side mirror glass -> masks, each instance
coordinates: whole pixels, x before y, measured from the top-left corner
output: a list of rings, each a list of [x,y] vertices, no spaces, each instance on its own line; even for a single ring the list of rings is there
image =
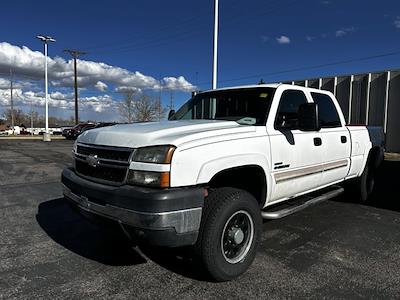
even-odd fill
[[[318,105],[315,103],[307,103],[300,105],[298,112],[299,124],[299,130],[304,131],[318,131],[320,130],[320,126],[318,116]]]
[[[175,110],[170,110],[168,116],[168,120],[173,120],[175,116]]]

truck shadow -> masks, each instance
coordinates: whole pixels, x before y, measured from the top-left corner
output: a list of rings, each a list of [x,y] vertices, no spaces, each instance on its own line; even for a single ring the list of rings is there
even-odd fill
[[[145,245],[141,245],[140,249],[146,256],[157,264],[170,271],[188,278],[194,279],[198,281],[211,281],[211,279],[199,261],[199,260],[194,254],[193,247],[171,248],[166,248],[156,247]]]
[[[400,211],[399,183],[400,183],[399,177],[400,173],[400,161],[389,160],[385,160],[377,171],[375,175],[375,185],[369,202],[365,204],[369,206],[379,208],[396,211]],[[345,194],[342,196],[337,198],[337,201],[352,202],[352,198]]]
[[[195,257],[190,247],[180,248],[165,248],[142,245],[138,247],[134,247],[135,241],[130,241],[124,236],[122,232],[116,231],[104,232],[73,210],[64,198],[59,198],[44,202],[39,205],[36,217],[37,222],[50,238],[60,245],[76,254],[86,258],[106,265],[117,266],[131,266],[146,263],[148,258],[165,269],[186,277],[201,281],[209,281],[207,275],[198,261]]]
[[[48,236],[65,248],[81,256],[107,265],[118,266],[131,266],[146,263],[148,258],[163,268],[180,275],[200,281],[210,281],[209,277],[193,253],[192,248],[188,247],[179,249],[173,249],[155,247],[144,245],[134,248],[131,241],[127,240],[122,234],[106,234],[73,210],[62,197],[44,202],[39,205],[36,217],[38,223]],[[376,174],[376,184],[369,206],[391,210],[400,212],[400,200],[398,196],[398,189],[400,169],[400,161],[385,161]],[[335,199],[335,201],[351,202],[352,199],[344,195]]]
[[[59,198],[44,202],[39,205],[36,217],[37,222],[50,238],[65,248],[79,255],[106,265],[120,266],[135,265],[145,263],[147,260],[131,247],[128,240],[121,235],[104,234],[94,225],[76,213],[68,204],[64,198]]]

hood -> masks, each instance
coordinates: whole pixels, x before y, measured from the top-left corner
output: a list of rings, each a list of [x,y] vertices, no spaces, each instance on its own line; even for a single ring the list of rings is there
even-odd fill
[[[129,147],[134,148],[147,146],[168,144],[178,146],[183,144],[201,139],[208,139],[220,136],[222,138],[236,134],[250,132],[255,132],[255,126],[240,125],[233,121],[205,120],[180,120],[178,121],[148,122],[144,123],[124,124],[88,130],[81,134],[78,138],[78,142],[108,146]]]

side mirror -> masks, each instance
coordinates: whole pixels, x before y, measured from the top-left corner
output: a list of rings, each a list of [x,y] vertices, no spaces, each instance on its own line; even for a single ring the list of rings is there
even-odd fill
[[[315,103],[306,103],[301,105],[300,106],[298,112],[299,130],[304,131],[318,131],[320,130],[320,126],[318,116],[318,105]]]
[[[173,120],[175,115],[175,110],[170,110],[168,116],[168,120]]]

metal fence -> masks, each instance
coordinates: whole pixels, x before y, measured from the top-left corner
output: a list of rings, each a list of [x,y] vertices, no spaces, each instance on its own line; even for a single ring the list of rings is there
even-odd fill
[[[375,126],[383,126],[386,137],[386,150],[389,152],[400,152],[400,70],[368,73],[303,80],[291,81],[284,82],[291,84],[309,87],[331,91],[337,98],[342,109],[348,124],[357,124]]]

